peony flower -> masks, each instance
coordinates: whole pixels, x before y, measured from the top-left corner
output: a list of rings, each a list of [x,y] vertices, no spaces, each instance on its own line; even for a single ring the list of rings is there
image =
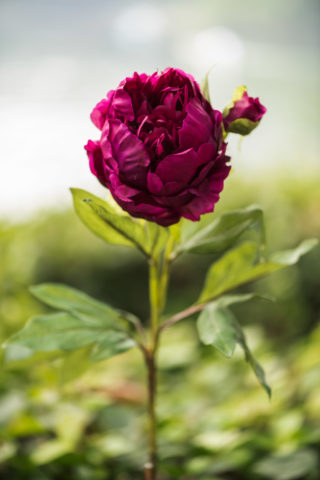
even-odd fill
[[[214,110],[205,98],[193,77],[180,70],[169,68],[160,73],[155,73],[150,76],[134,73],[133,78],[127,78],[121,82],[117,89],[109,92],[104,100],[98,103],[91,114],[91,119],[95,126],[102,131],[99,141],[89,141],[85,147],[87,152],[91,171],[110,192],[118,204],[132,216],[146,219],[167,227],[177,222],[183,217],[195,221],[199,220],[200,215],[213,211],[231,167],[226,163],[231,159],[225,154],[226,144],[223,140],[223,118],[221,112]]]
[[[260,102],[258,98],[248,97],[246,86],[241,86],[236,89],[233,95],[231,103],[223,110],[224,123],[224,127],[227,133],[237,133],[243,135],[248,135],[253,129],[257,127],[261,119],[267,110]]]

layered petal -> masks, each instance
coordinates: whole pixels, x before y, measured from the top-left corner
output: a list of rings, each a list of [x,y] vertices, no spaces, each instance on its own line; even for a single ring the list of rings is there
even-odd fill
[[[186,116],[179,131],[179,144],[181,149],[193,148],[197,150],[202,144],[213,140],[213,136],[214,130],[212,121],[209,115],[203,108],[201,103],[197,98],[193,98],[188,104],[186,108]]]
[[[108,128],[106,128],[102,135],[101,142],[103,153],[108,154],[110,153],[106,149],[110,143],[112,150],[112,155],[119,167],[119,175],[125,183],[134,187],[141,188],[145,188],[147,174],[150,163],[150,159],[142,141],[137,138],[129,129],[126,125],[119,120],[113,120],[113,119],[108,122]]]
[[[84,147],[87,153],[89,160],[89,166],[91,171],[99,180],[103,185],[108,186],[109,182],[109,177],[108,172],[104,163],[102,151],[100,145],[99,141],[94,142],[90,140]]]
[[[86,147],[91,171],[111,192],[117,203],[132,216],[149,220],[165,226],[178,222],[182,216],[195,221],[203,214],[213,210],[230,169],[227,163],[230,159],[225,154],[226,145],[223,140],[223,118],[221,112],[212,109],[211,105],[206,101],[193,77],[177,69],[169,68],[159,74],[157,72],[150,76],[136,73],[122,82],[116,90],[112,91],[96,106],[91,115],[93,123],[102,130],[100,140],[96,142],[89,141]]]
[[[101,100],[95,107],[92,112],[90,116],[91,120],[96,127],[101,130],[102,130],[104,124],[106,119],[108,116],[109,108],[114,92],[112,89],[108,94],[106,99]]]

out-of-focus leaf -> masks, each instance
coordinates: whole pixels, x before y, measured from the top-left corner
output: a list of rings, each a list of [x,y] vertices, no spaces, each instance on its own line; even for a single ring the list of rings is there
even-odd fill
[[[130,349],[135,346],[135,342],[130,338],[122,332],[113,332],[109,331],[108,336],[103,337],[105,338],[95,345],[91,353],[91,361],[95,362],[103,360],[124,352]]]
[[[241,210],[231,211],[208,223],[206,218],[199,222],[196,229],[184,224],[184,228],[182,231],[182,240],[181,244],[178,248],[178,253],[185,251],[201,254],[214,253],[222,251],[230,247],[247,229],[254,229],[258,232],[261,242],[264,243],[264,235],[263,212],[260,207],[255,206],[251,206]]]
[[[35,352],[58,351],[71,351],[94,344],[99,345],[99,357],[95,354],[90,354],[90,360],[94,362],[102,359],[104,346],[107,348],[107,357],[111,356],[111,344],[114,343],[112,354],[114,355],[132,347],[136,344],[124,333],[107,329],[103,321],[99,324],[86,317],[77,317],[70,313],[63,312],[39,316],[32,318],[23,329],[9,338],[4,346],[5,350],[12,345],[26,347],[31,355]],[[123,339],[127,338],[126,349],[123,344],[117,348],[121,334]]]
[[[233,314],[226,308],[220,307],[213,302],[205,307],[198,318],[197,325],[198,330],[201,341],[206,345],[212,345],[226,357],[231,357],[235,348],[237,340],[237,334],[233,322]]]
[[[262,262],[258,263],[259,255],[259,249],[258,245],[252,242],[246,242],[228,252],[210,267],[203,290],[198,300],[198,303],[205,303],[225,292],[244,284],[262,277],[288,266],[292,265],[298,261],[301,256],[305,254],[317,245],[317,239],[310,239],[303,242],[295,249],[277,253],[271,256],[269,261]]]
[[[315,452],[310,449],[302,449],[287,455],[270,456],[258,462],[254,468],[254,472],[261,475],[265,478],[269,478],[273,480],[292,480],[300,478],[308,478],[310,474],[316,474],[319,466],[316,452]],[[312,476],[311,478],[317,478]]]
[[[218,302],[212,302],[205,307],[199,316],[197,323],[198,330],[201,341],[206,345],[212,345],[221,353],[228,358],[232,356],[237,342],[243,350],[247,361],[250,365],[260,383],[266,391],[269,397],[271,396],[271,390],[266,380],[264,370],[254,357],[247,344],[245,336],[239,323],[231,311],[227,308],[219,305]]]
[[[256,359],[249,348],[247,344],[245,336],[241,328],[236,319],[235,318],[236,322],[238,335],[238,342],[244,352],[246,360],[249,363],[259,382],[268,394],[269,398],[271,397],[271,389],[267,382],[264,370],[260,364]]]
[[[114,330],[124,330],[124,314],[104,303],[99,301],[80,291],[72,287],[66,285],[53,283],[45,283],[30,287],[31,293],[38,299],[49,306],[57,309],[66,311],[98,323],[98,325],[103,325],[106,327],[110,327]]]
[[[91,363],[90,358],[91,353],[92,349],[92,345],[69,352],[65,352],[60,366],[59,367],[59,380],[60,384],[64,384],[72,381],[83,374],[87,370]]]
[[[114,207],[101,199],[90,193],[80,189],[72,188],[71,190],[73,197],[75,210],[82,221],[90,230],[108,243],[118,245],[124,245],[136,248],[145,254],[148,254],[146,247],[146,237],[142,222],[124,214],[120,214]]]
[[[39,445],[35,451],[31,454],[31,458],[34,463],[38,465],[42,465],[50,462],[64,455],[73,451],[74,447],[72,443],[67,441],[63,439],[55,439],[53,440],[49,440],[44,442]]]
[[[261,299],[265,300],[274,301],[274,298],[268,295],[256,293],[249,293],[245,294],[236,294],[224,295],[219,298],[214,302],[220,307],[227,307],[233,304],[239,303],[243,303],[249,301],[253,299]]]

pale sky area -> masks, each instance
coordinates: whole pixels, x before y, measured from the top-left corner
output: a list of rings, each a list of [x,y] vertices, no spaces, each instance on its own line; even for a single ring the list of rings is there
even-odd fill
[[[74,186],[101,193],[97,181],[90,173],[83,146],[89,138],[98,139],[98,130],[90,123],[89,115],[94,105],[112,88],[135,71],[149,73],[170,66],[181,68],[192,74],[200,81],[208,69],[212,67],[210,78],[212,105],[222,109],[238,85],[246,84],[251,95],[260,97],[268,112],[259,129],[238,148],[238,140],[230,142],[234,168],[238,175],[272,175],[279,169],[298,175],[320,175],[319,158],[320,145],[318,131],[320,63],[319,58],[319,3],[315,0],[268,1],[200,0],[125,1],[121,0],[0,0],[0,130],[1,154],[0,218],[22,219],[41,208],[71,206],[71,199],[68,188]]]

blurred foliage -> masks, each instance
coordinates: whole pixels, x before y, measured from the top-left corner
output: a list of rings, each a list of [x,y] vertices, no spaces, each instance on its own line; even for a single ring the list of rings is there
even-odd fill
[[[165,333],[159,356],[159,435],[162,479],[277,479],[318,479],[320,456],[320,366],[319,352],[320,332],[318,324],[320,313],[320,251],[318,247],[295,266],[255,283],[251,288],[252,292],[266,292],[280,299],[274,304],[257,300],[233,307],[245,329],[250,344],[264,366],[273,390],[273,398],[270,403],[243,359],[240,348],[231,360],[227,360],[209,346],[201,346],[197,339],[194,319],[182,322]],[[62,359],[40,354],[35,360],[2,368],[0,375],[0,479],[32,480],[101,480],[141,478],[141,466],[145,459],[144,368],[138,351],[133,350],[88,369],[84,349]],[[56,213],[43,213],[28,223],[17,225],[2,224],[0,231],[1,278],[0,297],[0,335],[2,340],[22,326],[28,317],[45,310],[28,292],[29,285],[44,282],[63,282],[135,314],[145,321],[148,314],[147,270],[144,259],[135,251],[126,248],[107,247],[87,231],[72,211]],[[305,238],[320,235],[320,193],[317,179],[284,179],[266,183],[240,181],[232,177],[223,194],[216,214],[257,202],[265,209],[269,250],[292,247]],[[214,255],[190,255],[180,257],[173,271],[167,310],[172,313],[186,307],[199,295],[205,273]]]

